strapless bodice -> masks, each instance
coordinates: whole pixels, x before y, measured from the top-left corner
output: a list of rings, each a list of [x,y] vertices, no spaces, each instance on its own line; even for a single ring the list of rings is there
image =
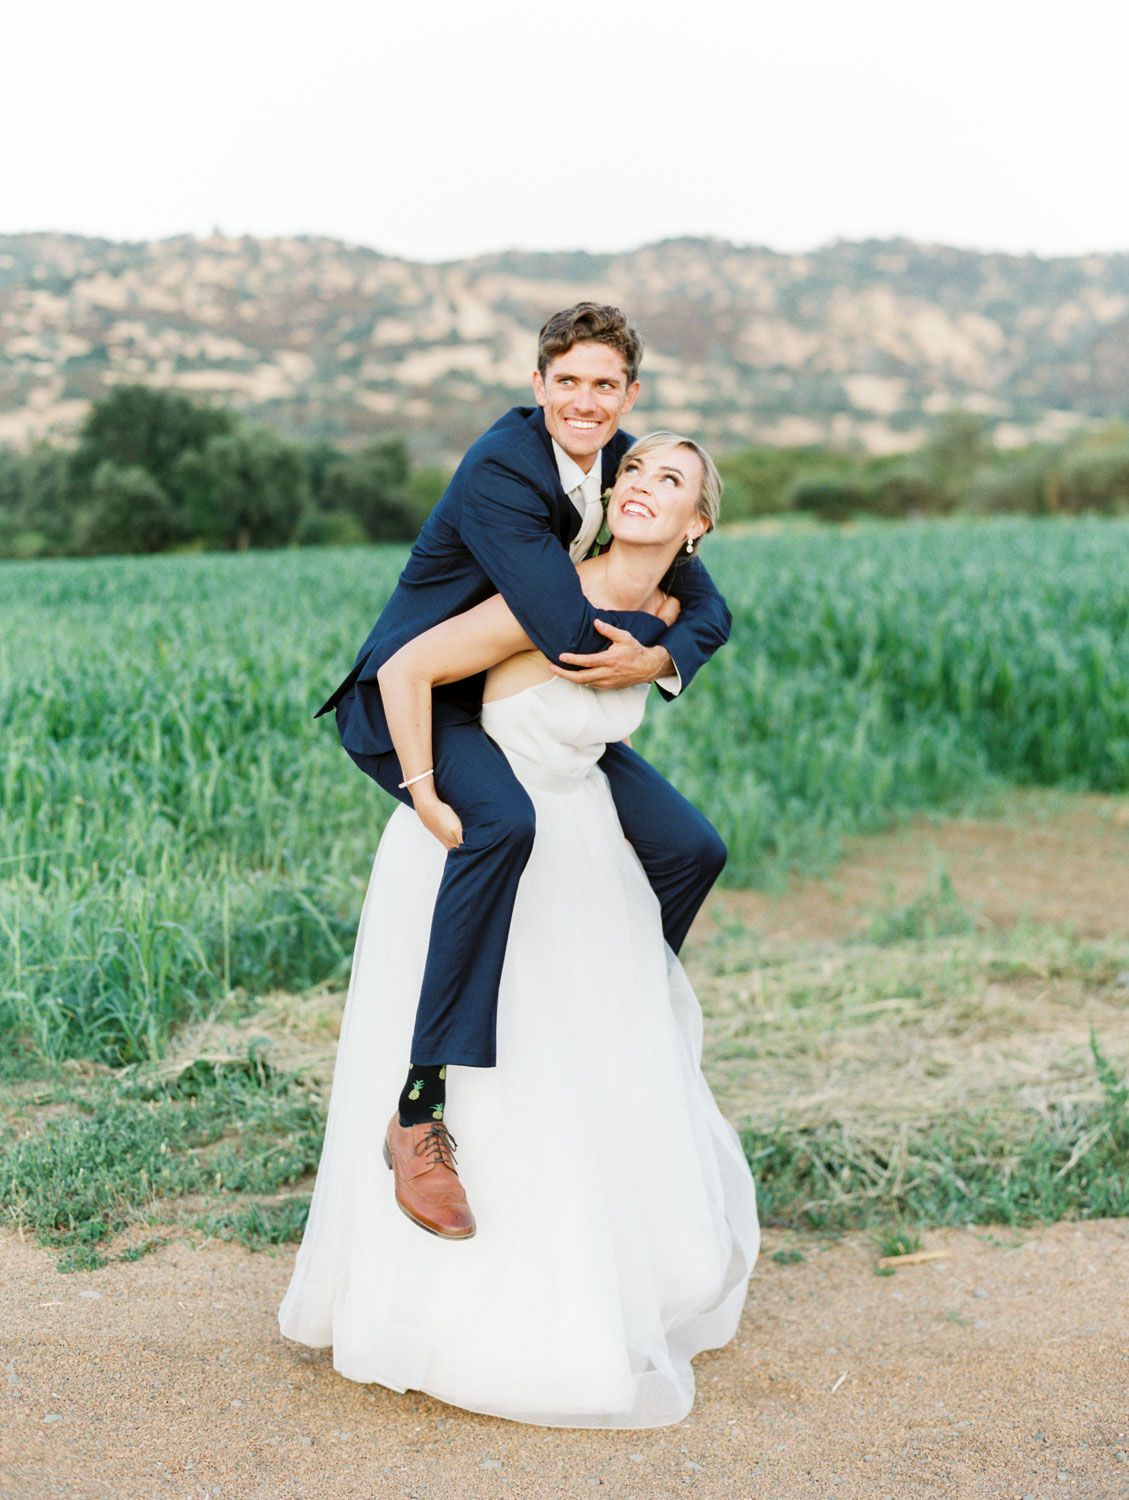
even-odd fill
[[[602,691],[555,676],[508,696],[483,703],[481,721],[485,732],[501,747],[522,781],[552,789],[566,790],[583,782],[596,765],[609,743],[621,740],[636,730],[643,719],[649,683]]]

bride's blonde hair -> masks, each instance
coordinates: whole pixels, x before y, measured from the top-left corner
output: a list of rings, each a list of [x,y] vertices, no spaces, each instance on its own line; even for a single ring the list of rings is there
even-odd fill
[[[709,531],[716,526],[719,516],[723,483],[715,463],[703,447],[691,438],[667,430],[659,430],[647,434],[635,441],[622,457],[616,475],[617,481],[625,464],[630,458],[641,458],[656,449],[673,445],[687,448],[696,454],[702,466],[702,482],[697,511],[707,522]]]

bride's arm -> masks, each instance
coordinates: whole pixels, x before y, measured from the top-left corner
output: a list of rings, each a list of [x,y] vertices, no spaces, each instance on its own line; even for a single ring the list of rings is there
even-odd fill
[[[385,716],[405,781],[433,768],[432,721],[432,688],[470,677],[523,650],[531,649],[532,644],[501,595],[495,595],[473,608],[435,626],[405,644],[379,670],[377,675]],[[433,776],[424,775],[407,789],[422,822],[448,850],[462,843],[462,824],[454,810],[443,802]]]

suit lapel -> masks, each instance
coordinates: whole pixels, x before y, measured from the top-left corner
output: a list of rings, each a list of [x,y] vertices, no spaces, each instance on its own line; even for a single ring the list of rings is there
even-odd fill
[[[539,440],[539,447],[545,458],[544,470],[548,489],[553,498],[555,529],[565,546],[569,546],[580,530],[581,519],[576,507],[563,488],[553,449],[551,436],[548,432],[542,408],[538,406],[533,409],[529,419],[529,427]]]

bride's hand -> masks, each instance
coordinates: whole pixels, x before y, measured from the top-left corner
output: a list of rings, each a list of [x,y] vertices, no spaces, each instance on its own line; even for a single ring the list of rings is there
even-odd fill
[[[681,601],[673,595],[664,594],[656,613],[668,626],[674,624],[678,619],[681,609]]]
[[[454,809],[436,798],[416,804],[416,812],[424,825],[448,851],[454,849],[463,844],[463,831],[461,821]]]

